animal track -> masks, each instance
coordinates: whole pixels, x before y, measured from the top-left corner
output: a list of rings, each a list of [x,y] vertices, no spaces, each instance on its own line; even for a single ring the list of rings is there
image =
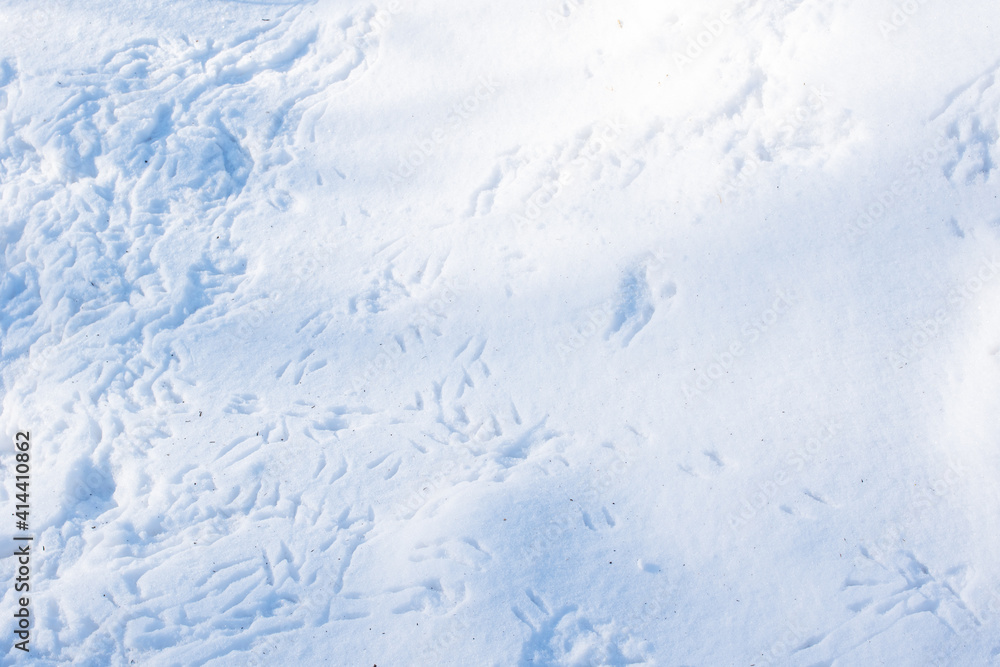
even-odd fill
[[[525,667],[530,665],[631,664],[652,664],[648,655],[649,648],[646,643],[631,636],[627,629],[620,628],[614,621],[600,622],[592,621],[581,613],[578,606],[571,604],[553,607],[529,588],[525,593],[527,601],[521,605],[512,606],[512,612],[529,631],[530,635],[523,645],[518,665]]]
[[[678,468],[682,471],[693,477],[700,478],[711,478],[717,476],[725,470],[726,464],[720,455],[714,450],[706,450],[701,453],[701,457],[694,457],[694,461],[690,464],[678,464]]]
[[[258,404],[258,396],[248,393],[246,394],[240,394],[232,396],[224,411],[226,412],[244,414],[251,414],[255,412],[259,409]]]
[[[910,552],[902,551],[892,553],[887,563],[880,562],[862,547],[855,562],[854,572],[844,582],[841,588],[846,598],[845,606],[851,613],[850,619],[831,630],[806,638],[793,652],[797,660],[804,660],[803,664],[833,665],[856,648],[884,633],[898,631],[900,621],[907,617],[925,614],[954,634],[960,636],[979,626],[979,621],[966,605],[958,591],[958,582],[962,569],[952,570],[950,575],[939,579]]]
[[[626,271],[620,283],[612,304],[610,321],[604,336],[605,340],[614,341],[621,347],[626,348],[652,319],[658,306],[667,311],[670,306],[670,302],[677,292],[676,284],[665,275],[662,256],[651,255],[644,258]]]
[[[620,187],[625,187],[641,173],[645,165],[636,155],[637,151],[622,138],[625,129],[618,120],[597,121],[582,127],[574,135],[565,137],[556,144],[531,148],[519,146],[498,156],[496,163],[481,185],[471,193],[465,216],[472,218],[486,216],[499,209],[519,223],[541,224],[545,217],[544,213],[574,181],[580,178],[590,181],[618,177]]]
[[[943,169],[945,176],[954,183],[963,185],[989,182],[1000,164],[1000,74],[1000,62],[993,65],[971,83],[952,95],[943,110],[933,116],[932,121],[943,127],[950,146]]]
[[[632,340],[646,325],[656,309],[652,306],[650,289],[645,277],[637,271],[631,271],[624,277],[619,288],[619,293],[608,330],[605,337],[608,341],[614,336],[622,347],[627,347]]]
[[[251,641],[330,617],[330,591],[340,591],[353,554],[371,527],[371,515],[362,509],[360,521],[331,522],[334,498],[317,500],[294,481],[311,473],[331,484],[351,473],[344,458],[303,449],[310,432],[327,443],[351,414],[311,415],[309,406],[293,405],[284,413],[270,411],[271,399],[256,388],[222,395],[216,408],[195,381],[200,331],[235,331],[238,341],[260,336],[276,301],[246,285],[248,259],[233,238],[234,220],[269,215],[296,204],[284,177],[308,147],[327,102],[357,80],[377,57],[379,25],[370,6],[329,23],[294,7],[226,41],[162,34],[134,40],[93,63],[79,62],[70,71],[20,71],[0,59],[0,184],[7,251],[0,291],[0,329],[5,360],[23,356],[34,361],[24,383],[3,387],[8,400],[22,401],[39,387],[88,387],[53,404],[52,427],[66,426],[66,450],[50,450],[59,463],[52,478],[79,485],[87,501],[63,504],[59,536],[51,546],[61,554],[59,584],[73,586],[88,579],[94,562],[112,563],[106,603],[87,606],[68,616],[55,602],[39,616],[40,633],[75,637],[40,649],[42,661],[114,664],[158,660],[174,663],[231,659]],[[327,364],[320,354],[297,351],[278,375],[297,383]],[[307,517],[329,536],[329,544],[311,544],[287,529]],[[323,333],[332,316],[320,311],[298,325],[299,333],[311,340]],[[193,440],[206,455],[197,471],[180,464]],[[140,504],[109,507],[124,480]],[[337,601],[332,614],[345,618],[369,613]],[[229,432],[205,433],[205,424],[220,413]],[[234,470],[255,481],[238,489],[225,482]],[[293,447],[288,464],[276,459],[274,446]],[[310,589],[322,589],[327,604],[310,600]],[[251,183],[268,197],[247,197]],[[197,563],[218,563],[201,577]],[[126,461],[123,478],[110,461]]]

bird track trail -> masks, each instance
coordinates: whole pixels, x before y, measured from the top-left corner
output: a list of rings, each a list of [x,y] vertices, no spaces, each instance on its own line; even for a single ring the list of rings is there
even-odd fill
[[[48,553],[40,555],[38,593],[39,665],[87,659],[87,664],[205,664],[232,651],[249,649],[253,638],[320,621],[328,612],[321,603],[302,600],[305,588],[338,590],[353,553],[371,528],[371,511],[289,490],[280,475],[262,473],[251,488],[226,483],[227,472],[241,465],[266,469],[251,451],[286,438],[294,410],[252,437],[196,434],[199,406],[209,406],[187,338],[200,327],[233,328],[256,297],[242,287],[248,275],[247,255],[234,234],[235,226],[291,204],[284,175],[310,143],[326,102],[364,75],[378,56],[378,32],[370,6],[323,24],[294,9],[230,41],[194,40],[181,35],[143,37],[69,73],[24,72],[13,61],[0,61],[0,229],[3,244],[0,323],[5,421],[17,421],[22,414],[44,414],[47,421],[32,428],[47,445],[37,456],[52,496],[36,515],[35,527]],[[54,594],[56,568],[63,593],[101,572],[104,594],[63,607]],[[236,415],[254,414],[260,400],[251,392],[228,399],[227,410]],[[303,543],[293,528],[306,520],[325,526],[323,543]],[[310,462],[317,477],[334,484],[343,461]],[[323,367],[305,354],[289,372],[299,379]],[[184,437],[205,442],[202,456],[183,456]],[[275,540],[242,539],[246,529],[279,531]],[[205,549],[216,566],[208,573],[197,567]]]

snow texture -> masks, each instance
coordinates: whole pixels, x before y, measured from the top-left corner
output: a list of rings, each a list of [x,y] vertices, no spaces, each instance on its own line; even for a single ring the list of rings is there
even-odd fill
[[[416,2],[211,0],[141,3],[0,0],[0,428],[0,501],[15,512],[15,433],[31,430],[31,653],[0,644],[2,665],[789,665],[802,667],[1000,665],[1000,306],[1000,5],[994,2],[796,0]],[[2,559],[2,611],[12,632],[17,560]],[[14,517],[0,525],[0,541],[14,545]]]

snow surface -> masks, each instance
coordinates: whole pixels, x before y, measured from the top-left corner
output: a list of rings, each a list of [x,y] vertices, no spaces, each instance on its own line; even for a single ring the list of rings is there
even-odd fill
[[[0,5],[0,358],[3,438],[32,431],[32,651],[25,656],[5,632],[4,665],[370,665],[971,666],[1000,665],[1000,74],[999,3],[989,0],[721,0],[612,3],[598,0],[321,2],[4,0]],[[0,498],[14,512],[13,444],[1,448]],[[14,558],[3,559],[3,616],[12,628]],[[13,518],[0,526],[0,541],[12,545]]]

